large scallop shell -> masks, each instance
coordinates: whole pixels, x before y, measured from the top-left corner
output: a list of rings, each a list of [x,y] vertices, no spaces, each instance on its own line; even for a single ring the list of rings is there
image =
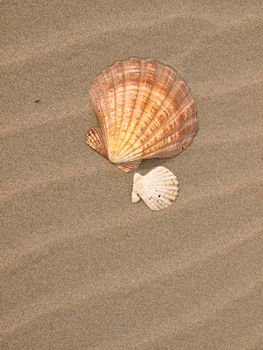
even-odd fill
[[[185,83],[177,78],[175,72],[170,68],[150,59],[132,58],[125,61],[119,61],[102,71],[93,82],[90,91],[91,102],[99,123],[99,127],[90,129],[87,135],[87,144],[114,163],[120,168],[127,172],[138,168],[143,159],[173,157],[189,146],[198,129],[195,103]]]
[[[158,166],[149,172],[147,175],[143,176],[138,173],[134,173],[133,183],[132,198],[132,202],[135,203],[139,201],[141,197],[145,203],[150,209],[154,210],[158,210],[163,209],[171,205],[176,198],[178,194],[178,182],[176,177],[171,171],[166,168],[162,166]]]

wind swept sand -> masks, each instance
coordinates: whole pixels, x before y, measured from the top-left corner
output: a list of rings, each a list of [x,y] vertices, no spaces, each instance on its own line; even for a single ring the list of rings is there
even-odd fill
[[[0,3],[1,29],[0,85],[1,89],[1,292],[0,311],[1,349],[6,350],[200,350],[263,350],[263,301],[262,152],[263,24],[262,1],[116,1],[22,1],[8,0]],[[87,94],[91,82],[102,69],[117,60],[133,56],[150,57],[170,66],[180,73],[189,85],[197,105],[200,130],[192,146],[174,159],[144,161],[138,170],[143,174],[158,165],[164,165],[177,175],[180,185],[180,195],[172,207],[160,212],[152,212],[141,202],[133,205],[130,199],[133,174],[125,174],[84,144],[87,128],[97,123],[88,103]]]

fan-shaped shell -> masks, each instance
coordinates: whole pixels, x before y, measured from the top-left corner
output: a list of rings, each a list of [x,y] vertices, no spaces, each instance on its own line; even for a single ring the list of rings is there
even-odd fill
[[[119,61],[107,68],[93,81],[90,91],[91,102],[99,123],[99,128],[91,128],[87,135],[87,143],[93,148],[125,171],[135,170],[143,159],[171,157],[178,154],[190,144],[198,129],[195,103],[185,83],[178,79],[174,71],[168,67],[149,59],[132,58],[125,61]]]
[[[150,209],[154,210],[158,210],[163,209],[171,205],[176,198],[178,194],[178,182],[176,177],[171,171],[166,168],[162,166],[158,166],[149,172],[147,175],[143,176],[137,173],[134,174],[132,196],[132,203],[138,202],[142,198],[145,203]]]

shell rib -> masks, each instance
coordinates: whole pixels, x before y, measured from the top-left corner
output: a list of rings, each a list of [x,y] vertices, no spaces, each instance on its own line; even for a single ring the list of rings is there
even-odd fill
[[[124,171],[131,171],[137,168],[143,159],[173,157],[190,145],[198,129],[195,103],[185,83],[177,78],[175,73],[172,69],[150,59],[132,58],[125,61],[119,61],[102,71],[93,82],[90,91],[90,99],[99,124],[99,130],[94,141],[94,128],[90,129],[87,135],[87,143],[105,157]]]
[[[137,173],[134,174],[133,183],[132,198],[132,202],[135,203],[139,201],[141,197],[145,203],[150,209],[154,210],[158,210],[163,209],[171,205],[176,198],[178,194],[178,182],[176,177],[171,171],[164,167],[158,166],[149,172],[147,175],[143,176]]]

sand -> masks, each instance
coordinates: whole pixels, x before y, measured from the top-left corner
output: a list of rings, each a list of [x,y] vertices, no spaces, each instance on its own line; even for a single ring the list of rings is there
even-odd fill
[[[180,350],[263,350],[263,270],[262,183],[262,116],[263,46],[262,1],[116,1],[22,1],[8,0],[0,3],[1,29],[0,85],[1,89],[1,297],[0,305],[1,349],[6,350],[88,350]],[[176,69],[189,85],[197,105],[200,130],[193,144],[176,158],[144,161],[139,170],[143,174],[157,165],[164,165],[176,174],[180,183],[180,194],[173,206],[161,212],[152,212],[141,202],[133,205],[130,200],[133,175],[122,172],[87,146],[84,141],[87,129],[97,123],[88,103],[87,92],[91,82],[102,69],[117,60],[132,56],[152,57]]]

